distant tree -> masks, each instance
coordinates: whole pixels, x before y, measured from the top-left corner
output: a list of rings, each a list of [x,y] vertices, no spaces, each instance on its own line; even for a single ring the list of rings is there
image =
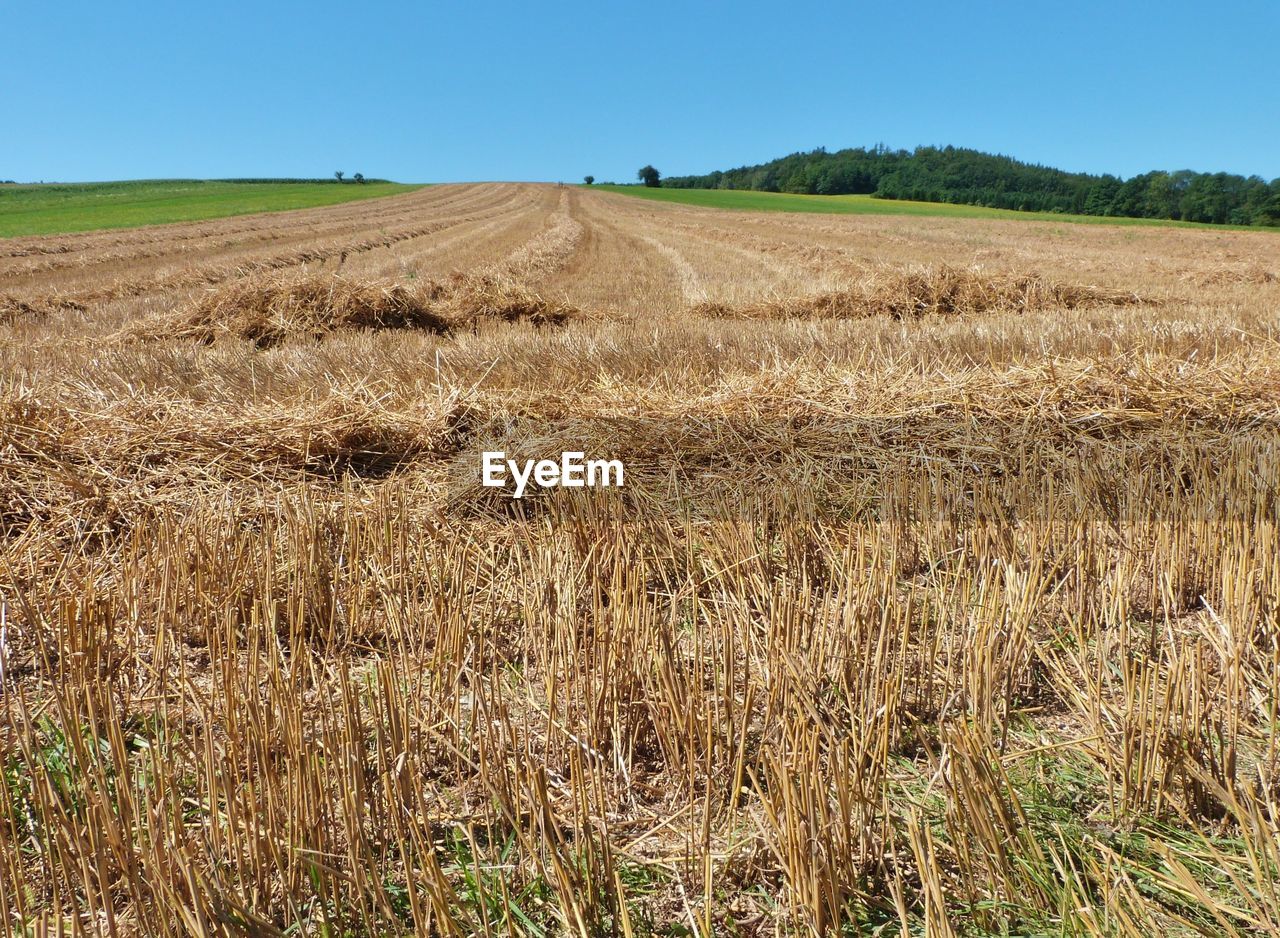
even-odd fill
[[[1258,206],[1256,218],[1253,223],[1267,225],[1280,226],[1280,177],[1271,182],[1268,188],[1263,192],[1261,204]]]
[[[585,175],[584,178],[584,183],[589,186],[593,184],[595,180],[595,177],[591,175]]]
[[[637,174],[638,179],[647,187],[660,187],[661,183],[660,180],[661,176],[660,172],[651,165],[646,165],[639,170]]]
[[[1179,188],[1174,176],[1167,172],[1158,171],[1151,173],[1145,197],[1146,216],[1164,219],[1179,219]]]
[[[334,176],[338,182],[338,184],[342,182],[345,175],[344,171],[339,170],[334,172]]]
[[[1085,214],[1101,216],[1112,214],[1114,210],[1113,206],[1122,188],[1122,184],[1119,178],[1109,174],[1104,174],[1089,188],[1083,208]]]
[[[353,176],[353,180],[358,184],[364,184],[365,178],[362,173],[357,172]]]

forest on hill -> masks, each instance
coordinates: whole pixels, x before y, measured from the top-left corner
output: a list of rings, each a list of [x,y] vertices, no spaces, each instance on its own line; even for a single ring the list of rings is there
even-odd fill
[[[965,148],[928,146],[907,150],[879,146],[827,152],[824,148],[792,154],[766,163],[704,174],[664,178],[661,185],[674,188],[735,189],[804,194],[868,194],[880,198],[976,205],[1017,210],[1179,220],[1223,224],[1280,226],[1280,181],[1227,173],[1202,173],[1189,170],[1147,172],[1127,179],[1108,174],[1074,173]]]

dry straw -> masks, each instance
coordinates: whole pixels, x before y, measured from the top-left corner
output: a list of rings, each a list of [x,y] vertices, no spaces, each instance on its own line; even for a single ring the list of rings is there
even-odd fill
[[[855,288],[806,296],[790,297],[739,306],[709,301],[693,307],[693,314],[717,318],[757,320],[782,319],[854,319],[883,315],[895,319],[913,319],[928,316],[974,316],[996,313],[1025,313],[1057,309],[1070,310],[1088,306],[1128,306],[1151,302],[1133,293],[1057,282],[1035,274],[1002,274],[942,265],[903,272],[880,272],[862,280]]]
[[[438,186],[380,206],[25,242],[0,261],[0,287],[24,306],[0,341],[0,932],[78,935],[618,935],[1061,934],[1101,936],[1280,935],[1280,523],[1280,373],[1271,282],[1197,283],[1220,265],[1275,267],[1270,234],[1003,223],[718,214],[553,187]],[[539,457],[571,449],[626,461],[627,486],[611,491],[548,491],[516,504],[477,484],[481,448]],[[722,319],[686,315],[689,296],[722,298]],[[837,260],[873,256],[880,266],[853,282]],[[74,316],[40,302],[96,293]],[[65,268],[24,267],[44,246]],[[967,267],[980,252],[1001,270]]]
[[[187,338],[209,343],[221,337],[244,338],[260,348],[270,348],[290,338],[320,338],[331,333],[346,330],[412,329],[442,334],[475,327],[483,321],[528,322],[534,325],[561,325],[578,313],[573,307],[543,297],[511,281],[493,275],[455,276],[443,282],[432,281],[404,283],[358,281],[341,276],[323,274],[299,277],[255,277],[210,290],[168,319],[147,321],[130,328],[125,334],[155,338]]]

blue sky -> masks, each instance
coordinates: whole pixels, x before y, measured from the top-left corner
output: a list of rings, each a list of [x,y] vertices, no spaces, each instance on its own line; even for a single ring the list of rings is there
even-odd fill
[[[1280,1],[944,2],[594,2],[326,2],[16,2],[0,0],[0,179],[86,180],[123,178],[329,175],[335,169],[409,181],[629,179],[644,162],[672,175],[753,163],[814,146],[956,144],[1070,169],[1128,175],[1160,167],[1280,176]]]

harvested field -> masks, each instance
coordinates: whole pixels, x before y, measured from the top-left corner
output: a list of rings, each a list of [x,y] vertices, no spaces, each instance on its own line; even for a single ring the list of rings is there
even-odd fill
[[[719,212],[555,185],[437,185],[390,199],[157,228],[0,240],[0,919],[16,935],[763,935],[904,934],[1280,935],[1280,281],[1280,234],[974,218]],[[480,484],[483,451],[527,459],[577,451],[626,463],[621,489],[538,489],[520,500]]]

